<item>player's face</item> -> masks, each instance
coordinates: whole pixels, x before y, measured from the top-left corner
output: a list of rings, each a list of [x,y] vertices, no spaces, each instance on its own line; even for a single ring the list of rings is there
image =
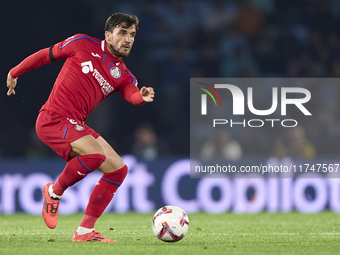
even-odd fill
[[[124,23],[120,26],[118,26],[114,28],[112,33],[107,31],[105,33],[106,40],[110,51],[116,58],[126,57],[128,56],[130,52],[135,39],[136,31],[135,25],[133,25],[128,28],[127,29]]]

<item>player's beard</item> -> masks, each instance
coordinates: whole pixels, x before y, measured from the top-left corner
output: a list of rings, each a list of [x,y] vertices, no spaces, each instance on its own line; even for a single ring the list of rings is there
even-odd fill
[[[128,52],[123,52],[116,49],[110,44],[109,43],[110,50],[113,55],[119,58],[120,57],[127,57],[129,55],[131,48],[130,49]]]

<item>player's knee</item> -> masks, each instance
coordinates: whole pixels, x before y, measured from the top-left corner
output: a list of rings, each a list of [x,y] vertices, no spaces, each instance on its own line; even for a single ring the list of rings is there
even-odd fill
[[[92,137],[88,135],[89,136],[85,136],[75,141],[70,144],[72,149],[71,150],[71,151],[73,154],[83,156],[81,155],[96,154],[100,154],[106,156],[107,156],[104,148]]]
[[[110,155],[106,155],[106,159],[105,161],[98,170],[102,171],[104,173],[109,173],[114,172],[124,167],[125,165],[125,163],[122,158],[116,155],[112,155],[108,154]]]
[[[94,155],[96,159],[96,161],[98,165],[97,169],[98,168],[105,162],[106,158],[106,156],[102,154],[94,154]]]
[[[97,169],[105,162],[106,158],[107,157],[101,154],[86,154],[88,155],[83,155],[79,157],[79,160],[84,166],[92,171],[96,170]]]
[[[124,163],[124,166],[117,170],[112,172],[106,173],[103,174],[103,178],[109,180],[118,185],[121,185],[123,182],[128,172],[128,169],[126,165]]]

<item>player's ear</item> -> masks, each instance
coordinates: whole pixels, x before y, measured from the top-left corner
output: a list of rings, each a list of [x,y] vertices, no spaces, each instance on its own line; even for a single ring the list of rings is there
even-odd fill
[[[112,33],[108,31],[105,31],[105,39],[109,44],[111,41],[111,37]]]

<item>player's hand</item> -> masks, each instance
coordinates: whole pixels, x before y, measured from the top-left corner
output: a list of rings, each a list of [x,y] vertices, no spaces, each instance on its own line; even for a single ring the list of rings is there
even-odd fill
[[[143,86],[140,91],[143,98],[145,102],[152,102],[155,94],[154,89],[151,87],[147,87]]]
[[[16,87],[17,81],[18,78],[11,78],[13,77],[9,74],[11,73],[8,73],[7,80],[7,84],[8,90],[7,95],[9,96],[13,94],[14,95],[15,95],[15,91],[14,88]]]

